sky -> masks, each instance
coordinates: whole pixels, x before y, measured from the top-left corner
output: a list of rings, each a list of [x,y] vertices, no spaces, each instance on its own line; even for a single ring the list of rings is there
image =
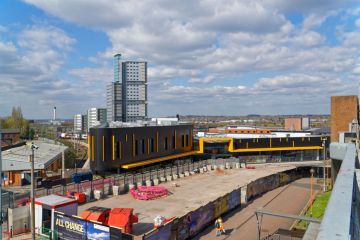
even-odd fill
[[[57,107],[59,118],[72,118],[74,114],[83,113],[90,107],[106,107],[106,85],[113,80],[113,55],[120,52],[125,60],[139,60],[148,62],[148,108],[150,117],[172,116],[176,114],[187,115],[306,114],[328,114],[330,110],[330,95],[357,95],[359,91],[360,61],[360,5],[359,1],[331,0],[169,0],[124,1],[118,0],[1,0],[0,5],[0,116],[10,116],[12,106],[21,106],[24,116],[33,119],[51,118],[53,106]]]

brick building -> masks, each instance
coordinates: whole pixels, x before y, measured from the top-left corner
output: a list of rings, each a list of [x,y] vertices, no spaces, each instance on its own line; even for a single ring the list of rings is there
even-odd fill
[[[359,109],[358,96],[332,96],[331,99],[331,142],[339,142],[339,132],[349,131],[349,125],[353,120],[358,121]]]
[[[1,147],[6,147],[14,145],[19,143],[20,141],[20,130],[18,129],[2,129],[0,133],[1,135]]]

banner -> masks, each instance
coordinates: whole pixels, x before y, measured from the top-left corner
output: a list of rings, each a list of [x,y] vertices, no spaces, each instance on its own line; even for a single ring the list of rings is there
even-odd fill
[[[190,230],[190,236],[194,236],[210,222],[214,219],[213,218],[215,210],[214,204],[211,202],[204,206],[191,213],[191,217]]]
[[[66,216],[55,212],[54,221],[54,229],[57,233],[58,239],[69,240],[81,240],[86,239],[86,221],[76,218]]]
[[[247,187],[247,199],[249,200],[254,197],[266,192],[274,189],[278,187],[279,185],[279,176],[278,174],[274,174],[260,179],[255,180],[255,181],[248,184]]]
[[[213,218],[214,219],[220,216],[227,211],[228,211],[229,207],[228,206],[228,195],[221,197],[214,201],[215,209],[214,215]]]
[[[161,227],[160,227],[149,234],[148,234],[142,239],[147,240],[173,240],[177,239],[177,237],[178,219],[175,219],[170,222]]]
[[[239,189],[237,189],[233,191],[228,195],[228,206],[229,210],[230,210],[238,206],[239,205],[240,205],[241,194],[241,190]]]
[[[99,224],[85,220],[55,212],[54,219],[54,231],[55,229],[54,239],[65,240],[118,240],[128,237],[133,238],[129,235],[123,234],[120,229]]]
[[[183,240],[187,239],[190,235],[190,225],[192,220],[191,219],[191,213],[188,214],[179,219],[178,228],[178,240]]]
[[[279,173],[279,181],[280,185],[284,185],[290,182],[291,180],[290,175],[285,172],[283,173]]]

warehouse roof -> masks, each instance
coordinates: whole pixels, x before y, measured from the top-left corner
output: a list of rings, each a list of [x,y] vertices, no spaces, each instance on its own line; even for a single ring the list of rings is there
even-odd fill
[[[2,151],[2,158],[3,166],[2,164],[3,171],[29,170],[30,166],[29,157],[31,153],[30,145],[23,145],[23,146],[12,148],[8,150]],[[57,159],[61,157],[62,152],[66,150],[67,147],[59,143],[52,142],[48,141],[33,141],[39,148],[35,150],[35,160],[34,164],[36,169],[44,169]]]

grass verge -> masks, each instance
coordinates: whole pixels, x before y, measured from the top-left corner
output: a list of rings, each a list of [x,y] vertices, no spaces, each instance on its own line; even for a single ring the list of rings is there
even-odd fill
[[[314,201],[313,200],[312,212],[312,216],[313,218],[322,219],[328,202],[331,194],[331,191],[329,191],[322,193],[318,194]],[[306,229],[308,225],[308,223],[303,221],[300,221],[295,227],[295,228],[302,229]],[[310,205],[305,215],[306,216],[310,217],[311,216],[311,212]]]

